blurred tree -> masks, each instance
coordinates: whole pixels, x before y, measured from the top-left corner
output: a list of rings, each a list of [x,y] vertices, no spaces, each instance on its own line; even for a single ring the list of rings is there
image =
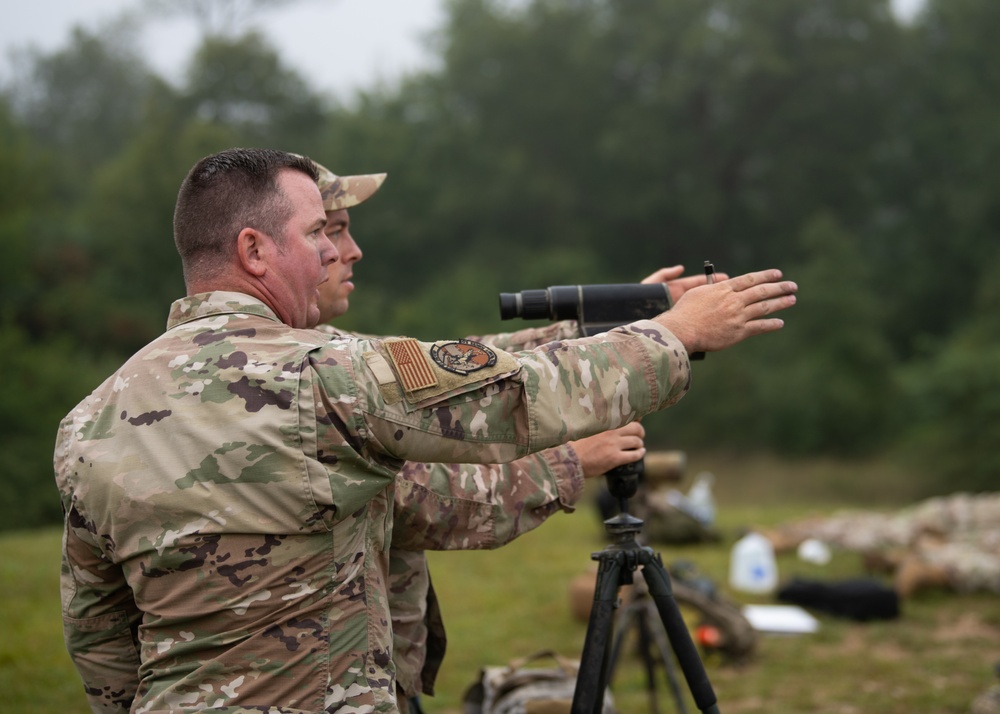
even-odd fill
[[[1000,55],[989,28],[1000,22],[1000,5],[988,0],[929,0],[917,23],[908,32],[906,55],[900,60],[902,79],[889,108],[894,129],[880,149],[880,172],[872,206],[872,222],[880,237],[880,266],[894,277],[894,290],[899,296],[885,326],[898,352],[907,360],[920,355],[925,344],[939,340],[967,317],[974,304],[976,287],[984,277],[985,257],[990,255],[1000,226],[1000,198],[993,187],[1000,181],[1000,101]]]
[[[893,374],[894,357],[884,332],[884,286],[864,254],[858,236],[850,232],[828,215],[818,215],[801,234],[802,250],[809,260],[786,271],[804,288],[802,298],[788,318],[787,334],[759,374],[755,397],[769,415],[763,439],[786,453],[823,453],[856,456],[883,446],[888,435],[899,422],[900,389]]]
[[[708,355],[705,361],[691,363],[696,386],[683,402],[683,416],[667,414],[672,436],[690,447],[733,449],[766,449],[785,454],[798,455],[822,453],[848,457],[868,455],[883,448],[902,422],[899,379],[894,373],[895,359],[883,330],[883,287],[865,256],[860,240],[829,214],[820,213],[801,231],[799,252],[809,257],[800,264],[788,266],[784,273],[801,287],[795,309],[781,315],[786,326],[777,334],[742,344],[736,349]],[[652,429],[655,435],[660,427],[654,423]]]
[[[871,216],[885,146],[897,128],[891,107],[906,37],[883,0],[825,1],[638,0],[631,2],[544,0],[513,6],[493,0],[456,0],[441,38],[444,66],[442,73],[412,79],[397,96],[367,98],[355,114],[340,112],[330,123],[323,157],[342,171],[388,170],[390,179],[362,226],[376,237],[381,256],[377,278],[385,291],[447,264],[471,265],[467,255],[481,255],[493,271],[514,275],[531,263],[541,247],[589,251],[599,257],[598,281],[634,280],[644,269],[683,261],[693,268],[709,257],[730,273],[804,258],[796,237],[817,213],[827,211],[864,238],[865,259],[874,260],[890,252]]]
[[[37,149],[27,132],[14,118],[5,98],[0,98],[0,242],[5,248],[5,259],[0,264],[0,302],[6,318],[23,317],[30,308],[37,289],[37,276],[33,271],[38,256],[34,220],[39,209],[46,205],[47,175]]]
[[[986,261],[970,317],[958,331],[943,341],[935,354],[910,366],[906,373],[909,438],[903,442],[904,457],[936,491],[971,490],[996,490],[1000,463],[1000,379],[1000,287],[993,277],[1000,268],[1000,250],[994,249],[992,259]]]
[[[52,449],[58,423],[74,404],[99,383],[111,368],[107,363],[100,366],[78,351],[69,336],[49,341],[35,342],[8,319],[0,317],[0,354],[5,373],[14,376],[0,392],[0,471],[5,475],[0,481],[0,530],[23,529],[61,521],[61,507],[52,476]]]
[[[191,166],[203,156],[241,143],[239,135],[226,127],[170,113],[170,106],[164,106],[162,110],[154,112],[130,144],[98,174],[90,186],[79,220],[93,236],[91,255],[96,265],[89,281],[108,303],[101,308],[107,319],[95,326],[88,341],[96,352],[112,350],[128,354],[163,331],[170,303],[184,294],[183,277],[172,234],[173,212],[178,188]],[[67,319],[74,315],[74,305],[63,302],[57,306],[54,299],[46,302],[47,307]],[[86,317],[79,313],[75,319]]]
[[[121,20],[92,33],[77,26],[73,30],[67,47],[47,55],[31,48],[16,53],[15,74],[8,92],[14,111],[38,143],[54,155],[65,183],[59,189],[67,198],[76,195],[77,184],[86,181],[92,171],[121,148],[138,127],[143,115],[145,99],[158,80],[152,75],[134,41],[135,23],[130,20]]]
[[[814,211],[830,207],[852,224],[867,219],[871,155],[884,137],[893,69],[902,35],[884,0],[855,0],[851,2],[642,0],[631,2],[540,0],[511,10],[509,4],[487,0],[456,0],[444,38],[445,71],[435,83],[432,127],[448,126],[452,163],[450,170],[465,189],[465,200],[452,200],[459,226],[478,218],[479,227],[464,239],[496,244],[501,236],[525,244],[600,244],[610,270],[624,271],[627,263],[659,264],[679,260],[696,265],[709,256],[722,266],[754,266],[793,257],[796,233]]]
[[[302,152],[314,145],[324,124],[324,112],[320,101],[300,75],[283,64],[277,51],[256,30],[237,37],[207,36],[197,50],[189,66],[180,104],[185,113],[202,121],[228,127],[250,144],[278,147]]]
[[[172,217],[176,192],[188,169],[202,156],[234,145],[269,145],[301,150],[311,132],[319,129],[323,116],[317,101],[297,74],[283,68],[276,53],[252,34],[235,40],[207,38],[191,63],[189,86],[176,90],[160,83],[147,94],[144,114],[118,152],[105,163],[77,193],[82,198],[80,210],[71,213],[74,236],[82,237],[53,258],[51,266],[61,289],[45,294],[37,307],[38,318],[52,335],[68,329],[94,353],[130,353],[161,331],[170,302],[183,294],[184,286],[172,238]],[[88,316],[100,313],[105,317],[97,322]]]

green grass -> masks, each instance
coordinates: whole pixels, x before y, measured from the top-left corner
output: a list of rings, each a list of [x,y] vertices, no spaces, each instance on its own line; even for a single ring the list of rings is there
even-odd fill
[[[3,711],[83,713],[88,711],[80,681],[63,645],[58,586],[60,561],[60,534],[57,529],[8,534],[0,537],[0,630],[0,688]]]
[[[993,683],[992,666],[1000,660],[1000,598],[993,594],[960,595],[941,591],[920,593],[904,603],[902,618],[890,622],[856,623],[820,615],[821,631],[811,636],[762,638],[752,660],[738,667],[707,657],[706,668],[724,714],[759,712],[830,712],[846,714],[932,712],[964,714],[975,695]],[[490,552],[435,553],[431,555],[434,584],[440,596],[449,638],[448,653],[439,679],[437,696],[426,700],[428,712],[459,714],[462,693],[483,666],[501,664],[546,648],[578,659],[587,629],[568,613],[567,587],[571,579],[591,568],[590,554],[607,544],[603,528],[593,510],[583,505],[576,515],[558,514],[540,529],[499,550]],[[665,562],[687,558],[725,589],[730,546],[742,527],[771,525],[809,513],[828,512],[842,506],[896,507],[911,503],[922,495],[913,479],[883,463],[798,462],[717,456],[688,459],[688,475],[706,469],[715,472],[722,543],[689,547],[657,546]],[[81,686],[63,647],[58,602],[59,534],[54,529],[0,536],[0,628],[0,687],[5,711],[71,714],[86,712]],[[782,579],[795,575],[832,580],[865,574],[858,556],[839,553],[827,567],[808,566],[787,555],[778,560]],[[625,659],[616,676],[615,697],[622,714],[647,712],[643,675],[634,661]],[[666,694],[661,694],[661,712],[676,711]],[[689,700],[688,711],[698,711]]]
[[[923,592],[904,602],[902,618],[890,622],[857,623],[820,615],[821,631],[805,637],[761,637],[755,657],[739,667],[707,657],[705,665],[723,713],[826,712],[861,713],[966,712],[974,696],[993,683],[992,665],[1000,660],[1000,599],[994,594],[959,595],[948,592]],[[568,582],[591,567],[590,554],[607,544],[605,530],[592,510],[583,506],[576,515],[558,515],[538,530],[495,552],[431,553],[432,572],[449,633],[449,649],[430,712],[459,714],[461,693],[474,680],[481,665],[498,665],[546,648],[578,659],[586,633],[586,624],[573,620],[568,611]],[[922,483],[882,462],[847,463],[828,460],[782,461],[766,457],[689,457],[687,475],[706,469],[715,472],[721,544],[655,547],[666,563],[686,558],[726,590],[730,548],[742,528],[777,524],[806,514],[828,512],[851,505],[893,509],[921,498]],[[809,566],[791,555],[779,557],[779,575],[832,580],[866,575],[859,556],[840,552],[827,567]],[[644,677],[636,660],[625,660],[616,675],[615,695],[621,714],[648,712]],[[660,711],[676,711],[665,691],[661,674]],[[727,593],[741,602],[768,602],[758,599]],[[688,698],[687,711],[699,711]]]

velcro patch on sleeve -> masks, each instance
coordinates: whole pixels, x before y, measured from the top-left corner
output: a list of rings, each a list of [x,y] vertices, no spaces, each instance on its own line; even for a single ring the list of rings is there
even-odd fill
[[[407,399],[412,407],[422,408],[457,394],[479,388],[517,372],[521,366],[511,354],[488,347],[484,344],[468,340],[437,341],[423,347],[437,374],[437,386],[414,392],[407,392]]]
[[[396,379],[395,375],[386,358],[375,352],[367,352],[362,355],[368,367],[377,380],[379,392],[387,405],[395,404],[401,401],[403,397],[403,392]]]
[[[412,338],[385,341],[384,344],[405,392],[411,393],[418,390],[435,386],[439,383],[428,358],[421,349],[419,341]]]
[[[396,384],[396,377],[385,358],[377,352],[365,352],[363,356],[369,368],[378,381],[379,385]]]

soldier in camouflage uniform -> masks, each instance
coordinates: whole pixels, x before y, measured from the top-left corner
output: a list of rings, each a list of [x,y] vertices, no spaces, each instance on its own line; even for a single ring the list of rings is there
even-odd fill
[[[471,342],[328,338],[316,331],[318,288],[338,253],[323,231],[326,222],[313,163],[280,151],[235,148],[198,161],[181,185],[173,224],[188,294],[172,305],[165,333],[140,350],[66,416],[59,427],[53,464],[65,514],[61,591],[66,643],[94,712],[314,712],[397,712],[386,583],[394,481],[403,461],[499,463],[628,423],[676,402],[689,387],[688,351],[716,351],[783,326],[769,315],[794,304],[797,287],[772,269],[691,290],[668,312],[594,337],[557,342],[514,354]],[[459,366],[450,357],[456,349],[468,358]]]
[[[883,512],[868,510],[844,510],[828,516],[808,517],[785,524],[766,533],[778,551],[793,549],[807,538],[814,538],[839,548],[865,554],[870,563],[893,570],[897,594],[906,597],[921,589],[932,586],[947,587],[961,592],[984,591],[1000,593],[1000,493],[955,493],[945,496],[934,497],[895,512]]]
[[[617,466],[643,457],[641,424],[633,424],[499,465],[405,463],[396,486],[392,543],[389,561],[389,601],[393,630],[393,658],[400,697],[408,699],[411,712],[420,713],[419,694],[434,694],[434,684],[445,650],[445,633],[424,550],[490,549],[498,547],[529,531],[560,510],[571,513],[581,493],[584,478],[598,476]],[[320,190],[327,216],[326,233],[339,252],[340,260],[328,266],[329,280],[320,287],[320,327],[330,334],[342,334],[327,323],[348,311],[354,266],[364,256],[351,232],[349,210],[375,194],[387,175],[339,176],[318,164]],[[582,336],[575,320],[523,331],[467,338],[509,351],[527,350],[557,339],[570,339]],[[679,266],[652,274],[644,282],[670,282],[671,292],[679,297],[687,288],[706,283],[703,275],[678,280],[683,269]]]

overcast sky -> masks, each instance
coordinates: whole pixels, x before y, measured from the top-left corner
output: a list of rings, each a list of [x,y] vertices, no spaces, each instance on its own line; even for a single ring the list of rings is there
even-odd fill
[[[280,51],[283,60],[307,77],[314,87],[345,97],[360,87],[369,87],[381,79],[393,80],[405,72],[429,67],[432,55],[424,50],[423,37],[442,25],[444,20],[443,0],[300,0],[283,9],[259,12],[255,21]],[[138,7],[141,0],[14,0],[5,4],[0,30],[0,76],[9,76],[9,50],[32,45],[46,52],[65,46],[73,25],[96,28],[126,10]],[[192,18],[158,20],[142,34],[142,44],[152,67],[169,80],[178,79],[198,40],[198,29]],[[317,62],[317,48],[337,51]]]
[[[431,66],[433,55],[425,50],[424,36],[442,25],[444,18],[443,0],[300,0],[284,9],[259,14],[257,20],[288,64],[308,78],[315,88],[346,99],[358,88],[370,87],[380,80],[393,81],[402,74]],[[48,52],[64,46],[74,24],[94,29],[124,11],[139,6],[139,0],[13,0],[5,5],[0,31],[0,79],[8,77],[10,49],[31,46]],[[152,68],[169,80],[178,80],[198,40],[198,29],[191,19],[158,20],[143,33],[141,40]],[[892,0],[904,17],[923,0]],[[336,54],[317,62],[317,48],[336,49]]]

